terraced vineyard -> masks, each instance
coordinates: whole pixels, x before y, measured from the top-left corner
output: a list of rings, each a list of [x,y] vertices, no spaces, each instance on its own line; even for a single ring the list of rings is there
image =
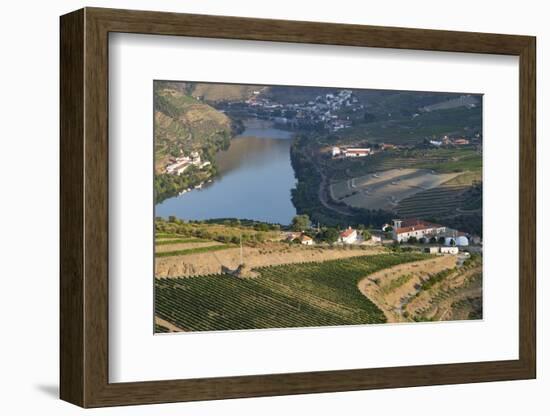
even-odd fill
[[[332,180],[335,181],[391,169],[418,168],[433,169],[440,173],[446,173],[456,171],[481,170],[481,156],[476,150],[468,148],[464,149],[454,149],[430,149],[406,151],[390,151],[380,152],[366,158],[346,159],[330,160],[326,167]]]
[[[415,218],[427,218],[440,217],[454,213],[457,207],[461,206],[467,200],[466,192],[469,187],[458,185],[445,185],[439,187],[421,192],[402,200],[396,208],[397,215],[406,218],[414,217]]]
[[[477,319],[482,318],[482,257],[477,254],[467,258],[462,257],[462,261],[456,256],[436,256],[424,261],[410,264],[402,264],[390,269],[385,269],[362,280],[359,284],[360,290],[384,312],[389,322],[409,322]]]
[[[250,279],[240,279],[228,274],[178,278],[155,279],[155,307],[157,316],[181,328],[191,331],[205,331],[341,325],[382,323],[387,320],[381,310],[358,290],[357,284],[363,277],[380,270],[399,264],[424,259],[426,255],[411,253],[401,253],[357,257],[322,262],[285,265],[259,268],[260,277]]]

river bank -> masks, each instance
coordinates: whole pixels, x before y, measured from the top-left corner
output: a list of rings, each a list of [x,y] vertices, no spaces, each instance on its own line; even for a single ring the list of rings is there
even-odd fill
[[[248,119],[243,121],[244,129],[241,133],[231,139],[228,149],[217,153],[214,160],[215,174],[196,184],[192,187],[184,188],[180,195],[168,198],[155,206],[155,215],[165,218],[172,216],[187,220],[203,220],[215,218],[245,218],[272,223],[289,224],[296,211],[291,201],[291,190],[295,185],[295,176],[290,160],[290,150],[294,133],[274,127],[272,122],[258,119]]]

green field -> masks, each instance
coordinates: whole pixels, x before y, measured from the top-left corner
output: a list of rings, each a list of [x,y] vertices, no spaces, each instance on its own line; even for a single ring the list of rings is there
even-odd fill
[[[157,279],[155,283],[155,303],[156,315],[185,330],[192,331],[205,331],[322,326],[385,323],[386,319],[383,313],[359,291],[357,284],[364,277],[379,270],[403,263],[425,259],[426,255],[411,253],[395,253],[335,260],[317,263],[310,263],[265,267],[256,270],[261,274],[258,278],[242,279],[229,275],[217,275],[177,278]]]
[[[174,239],[163,239],[157,240],[155,241],[155,245],[159,246],[160,245],[170,245],[174,244],[191,243],[195,243],[208,242],[212,240],[193,238],[176,238]]]

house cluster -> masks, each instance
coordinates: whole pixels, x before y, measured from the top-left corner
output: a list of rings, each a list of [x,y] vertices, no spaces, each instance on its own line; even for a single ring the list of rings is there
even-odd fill
[[[265,97],[259,94],[255,94],[245,102],[254,113],[255,116],[262,116],[281,124],[287,124],[299,127],[318,125],[322,125],[331,132],[335,132],[352,126],[352,122],[348,116],[341,116],[336,113],[347,107],[352,113],[364,108],[364,107],[353,94],[352,90],[340,90],[335,93],[329,93],[317,96],[315,99],[301,103],[294,103],[284,104],[276,103]]]
[[[207,166],[210,165],[210,161],[202,161],[200,154],[196,151],[192,151],[189,156],[182,156],[172,159],[170,159],[170,163],[166,166],[165,171],[168,174],[179,175],[189,168],[191,166],[196,166],[202,169]]]
[[[363,241],[360,236],[357,230],[350,227],[348,228],[340,232],[338,238],[337,243],[344,244],[359,244]],[[303,232],[288,232],[285,237],[286,241],[291,242],[298,242],[304,245],[314,245],[315,241],[311,237],[307,235]]]
[[[332,150],[332,158],[347,157],[364,157],[372,154],[372,148],[341,148],[333,145]]]
[[[463,146],[468,145],[474,140],[478,141],[476,140],[480,137],[477,137],[472,139],[468,139],[463,137],[450,138],[450,137],[445,135],[439,140],[429,140],[429,144],[436,147],[447,146]]]
[[[465,233],[459,231],[446,226],[429,222],[424,220],[416,219],[405,219],[407,220],[394,219],[392,229],[392,237],[395,242],[408,242],[412,239],[419,242],[424,243],[436,242],[443,245],[460,247],[469,245],[469,241]]]

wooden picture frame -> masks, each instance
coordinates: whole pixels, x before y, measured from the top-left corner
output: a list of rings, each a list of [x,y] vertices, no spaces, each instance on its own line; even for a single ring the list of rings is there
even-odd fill
[[[62,16],[60,22],[61,105],[60,230],[60,395],[62,399],[83,407],[94,407],[312,393],[525,379],[536,378],[536,274],[536,244],[535,59],[535,37],[523,36],[306,22],[92,8],[86,8]],[[110,383],[108,377],[108,171],[108,36],[110,32],[339,45],[509,55],[519,56],[520,172],[519,360],[515,360],[298,373],[123,383]]]

